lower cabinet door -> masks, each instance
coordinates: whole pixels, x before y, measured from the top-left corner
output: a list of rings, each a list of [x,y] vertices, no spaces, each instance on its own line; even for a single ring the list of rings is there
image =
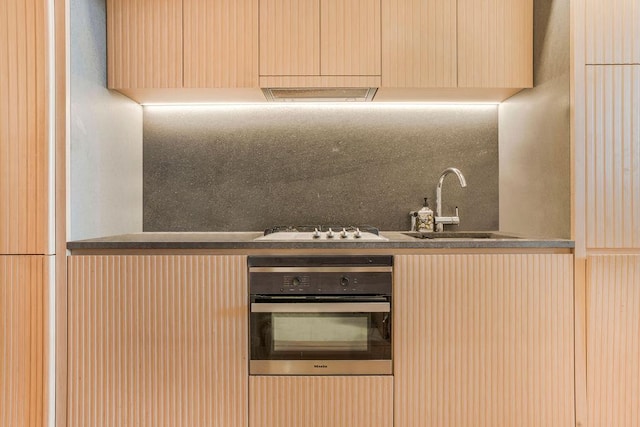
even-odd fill
[[[587,313],[587,387],[589,427],[636,427],[640,425],[640,254],[630,255],[588,255],[587,262],[587,282],[588,290]]]
[[[69,260],[68,281],[68,427],[98,426],[243,427],[247,425],[248,331],[248,310],[245,256],[70,256]]]
[[[396,427],[555,427],[575,427],[574,395],[573,256],[569,254],[519,254],[453,255],[396,256],[394,264],[394,414]]]
[[[393,378],[389,376],[251,376],[249,382],[250,406],[250,427],[391,427],[393,423]]]
[[[51,408],[47,408],[47,380],[48,372],[46,362],[48,349],[46,345],[47,305],[48,256],[10,256],[0,255],[0,427],[26,426],[31,427],[44,427],[47,422],[47,413]]]

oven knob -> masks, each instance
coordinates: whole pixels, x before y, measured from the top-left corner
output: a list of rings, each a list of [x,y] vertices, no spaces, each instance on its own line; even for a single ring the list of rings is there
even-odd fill
[[[340,284],[344,287],[348,286],[349,284],[349,278],[345,276],[342,276],[340,280]]]
[[[291,282],[292,286],[299,286],[300,284],[300,278],[298,277],[294,277]]]

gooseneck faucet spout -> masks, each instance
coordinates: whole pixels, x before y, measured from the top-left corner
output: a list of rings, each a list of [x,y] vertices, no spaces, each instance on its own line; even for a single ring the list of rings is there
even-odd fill
[[[442,172],[437,185],[436,194],[436,216],[434,221],[436,226],[435,231],[444,231],[444,224],[459,224],[459,218],[457,208],[456,211],[455,216],[449,217],[442,217],[442,186],[446,176],[452,173],[457,176],[461,187],[465,187],[467,186],[465,178],[459,169],[451,167],[446,169]]]

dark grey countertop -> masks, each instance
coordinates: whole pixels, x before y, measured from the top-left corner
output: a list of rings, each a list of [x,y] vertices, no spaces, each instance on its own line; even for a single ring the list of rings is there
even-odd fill
[[[381,231],[380,235],[389,239],[385,241],[342,242],[338,241],[254,241],[263,232],[149,232],[118,235],[67,242],[67,248],[71,250],[102,250],[106,249],[141,250],[166,249],[245,249],[249,250],[270,249],[440,249],[477,248],[574,248],[574,241],[563,239],[537,238],[522,237],[512,238],[452,238],[420,239],[409,236],[397,231]]]

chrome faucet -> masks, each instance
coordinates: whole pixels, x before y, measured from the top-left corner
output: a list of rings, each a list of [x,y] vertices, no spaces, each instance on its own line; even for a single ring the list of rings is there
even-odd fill
[[[440,232],[444,230],[444,224],[459,224],[460,221],[457,207],[455,208],[455,216],[442,217],[442,186],[445,178],[448,174],[453,173],[457,175],[461,187],[465,187],[467,186],[465,178],[459,169],[450,167],[444,170],[439,179],[436,192],[436,211],[434,220],[435,226],[435,231]]]

